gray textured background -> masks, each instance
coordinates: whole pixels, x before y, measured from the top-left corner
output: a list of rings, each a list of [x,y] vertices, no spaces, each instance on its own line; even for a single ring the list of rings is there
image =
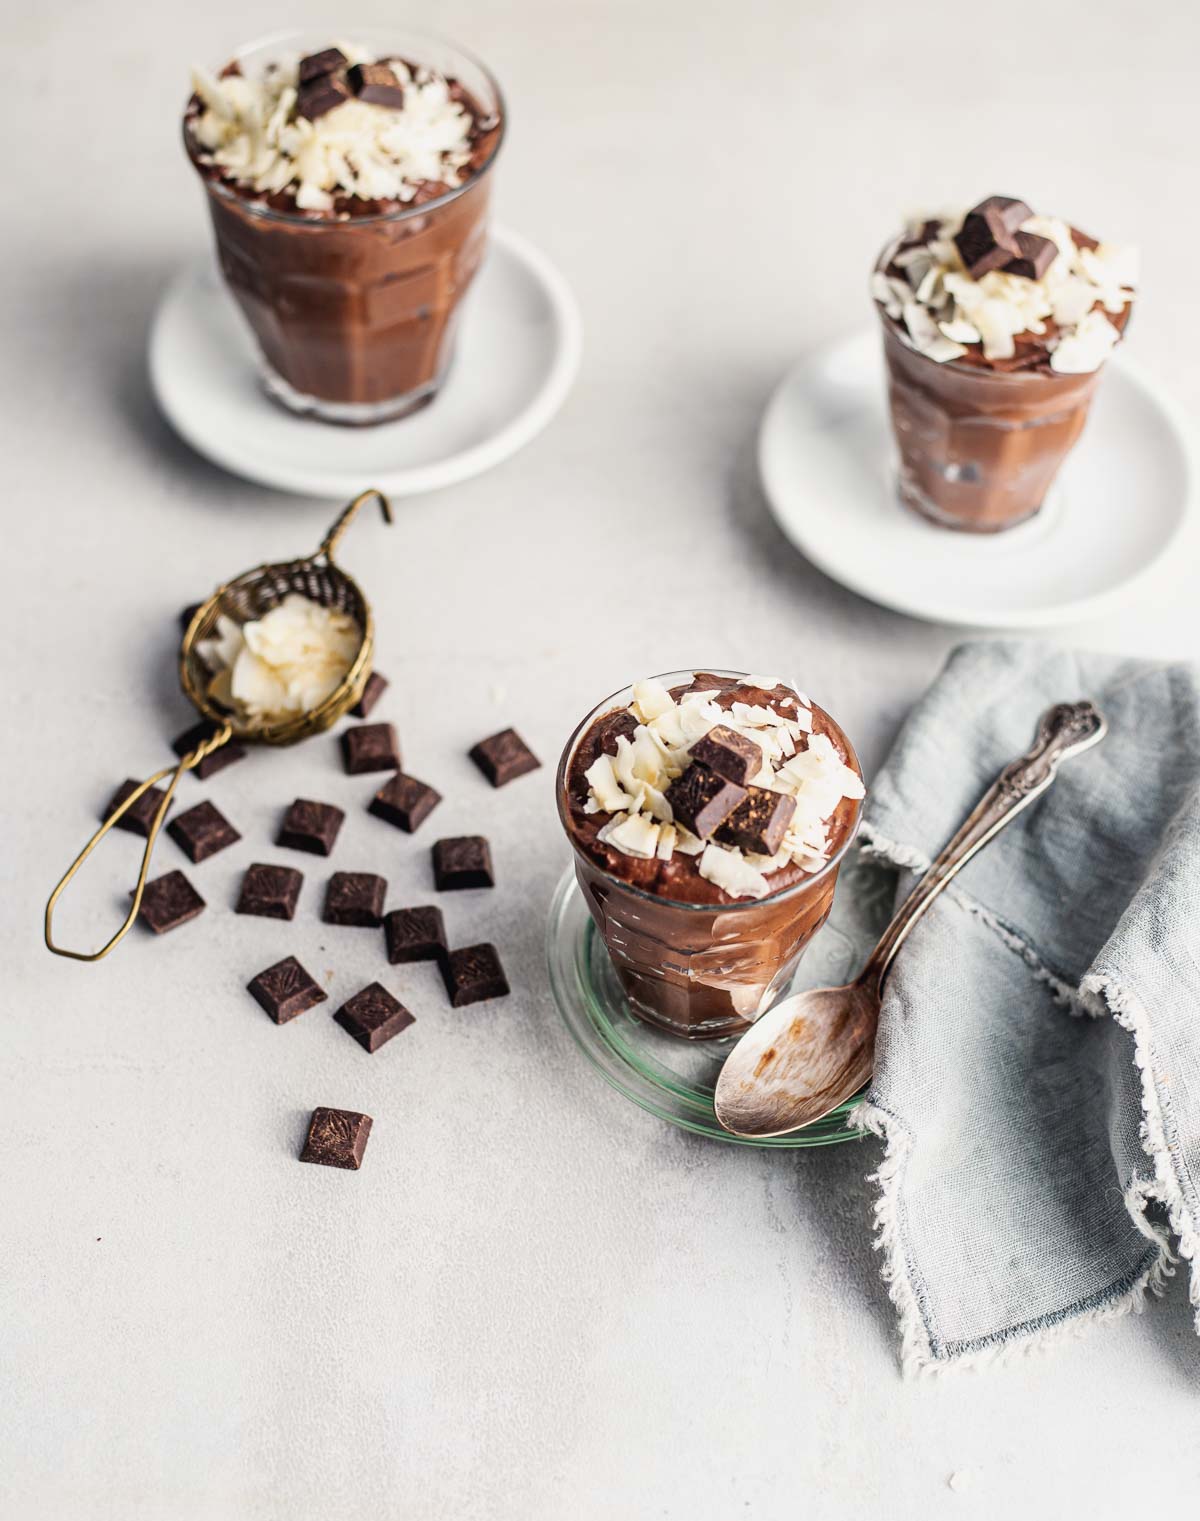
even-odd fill
[[[582,1064],[550,1005],[543,967],[543,912],[563,863],[548,770],[493,795],[463,756],[469,742],[512,721],[549,762],[580,712],[633,675],[697,662],[794,671],[840,717],[871,768],[955,637],[845,595],[785,548],[749,468],[752,432],[773,382],[801,348],[866,321],[864,270],[900,207],[1006,191],[1146,249],[1146,299],[1132,331],[1137,357],[1196,411],[1195,74],[1200,18],[1185,5],[1010,8],[758,1],[735,5],[469,0],[405,10],[474,46],[503,78],[514,121],[498,183],[500,215],[559,262],[584,308],[587,355],[577,388],[550,433],[485,479],[402,506],[393,532],[364,521],[346,550],[377,602],[380,658],[410,766],[448,799],[414,842],[359,813],[370,782],[342,777],[332,740],[251,760],[180,795],[215,798],[247,842],[193,872],[211,906],[202,920],[159,942],[140,934],[95,969],[52,960],[39,947],[41,902],[116,781],[158,767],[188,716],[172,670],[176,611],[240,567],[317,542],[330,508],[245,486],[191,455],[155,416],[143,369],[147,322],[166,279],[208,237],[201,200],[176,139],[187,66],[289,21],[319,24],[327,4],[92,2],[23,7],[10,17],[3,101],[9,278],[2,388],[9,537],[4,599],[6,723],[0,1144],[0,1515],[18,1521],[386,1516],[544,1521],[609,1517],[789,1518],[839,1502],[894,1517],[1110,1512],[1119,1501],[1195,1494],[1198,1357],[1181,1298],[1042,1359],[944,1384],[904,1386],[868,1233],[870,1145],[795,1157],[740,1151],[678,1134],[626,1104]],[[320,926],[317,859],[294,926],[239,919],[228,911],[241,866],[264,854],[280,806],[298,792],[350,805],[335,865],[384,871],[394,904],[425,893],[433,834],[479,828],[494,838],[500,888],[447,901],[454,938],[495,937],[515,984],[509,1001],[453,1014],[424,968],[400,978],[418,1025],[370,1059],[319,1010],[277,1030],[241,991],[249,975],[293,947],[344,995],[379,969],[375,936]],[[1141,653],[1194,654],[1192,595],[1161,592],[1124,618],[1063,637]],[[367,1109],[377,1126],[358,1176],[296,1165],[304,1113],[318,1102]],[[119,836],[62,931],[88,938],[116,913],[137,846]],[[384,23],[395,7],[361,0],[363,23]],[[1130,1432],[1155,1433],[1152,1476]]]

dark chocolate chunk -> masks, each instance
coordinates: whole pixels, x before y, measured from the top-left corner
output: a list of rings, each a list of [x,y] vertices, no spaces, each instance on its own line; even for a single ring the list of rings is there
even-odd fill
[[[139,918],[156,934],[163,934],[198,916],[206,906],[205,901],[180,870],[174,870],[146,884],[139,910]]]
[[[701,763],[727,780],[744,787],[762,768],[763,752],[758,744],[725,725],[717,725],[691,747],[690,754],[693,761]]]
[[[433,865],[436,890],[442,891],[474,888],[493,887],[495,881],[489,845],[483,836],[449,837],[438,841],[433,846]]]
[[[126,811],[113,827],[148,838],[155,818],[165,795],[162,789],[151,787]],[[127,779],[118,789],[105,808],[102,818],[105,822],[141,783],[133,779]]]
[[[370,813],[410,833],[415,831],[442,799],[436,790],[424,783],[403,773],[398,773],[375,794],[368,808]]]
[[[405,98],[404,88],[391,68],[382,63],[365,63],[353,66],[348,73],[349,82],[356,96],[364,102],[399,109],[404,106]]]
[[[300,1157],[300,1161],[346,1169],[357,1170],[361,1164],[372,1125],[372,1117],[356,1112],[320,1107],[313,1111],[306,1139]]]
[[[183,609],[180,614],[179,619],[181,631],[185,634],[195,615],[200,609],[203,604],[191,604]]]
[[[618,750],[618,739],[622,736],[631,740],[638,726],[638,719],[627,709],[620,709],[605,715],[596,725],[594,730],[597,752],[615,756]]]
[[[1035,234],[1016,232],[1015,239],[1017,254],[1002,266],[1005,273],[1033,280],[1040,280],[1058,254],[1058,247],[1053,241]]]
[[[744,851],[772,857],[780,847],[796,809],[794,797],[765,788],[752,786],[748,788],[746,797],[717,831],[715,838],[722,843],[733,845]]]
[[[351,715],[363,719],[367,718],[389,686],[388,679],[377,672],[372,671],[367,680],[361,698],[349,711]]]
[[[699,762],[695,762],[670,784],[665,795],[675,818],[701,839],[707,839],[733,812],[746,797],[746,789],[726,779]]]
[[[240,840],[240,834],[211,802],[205,800],[184,812],[167,825],[167,832],[193,863],[197,864]]]
[[[301,88],[297,95],[296,114],[309,120],[315,120],[349,100],[353,98],[346,80],[335,74],[324,76]]]
[[[340,737],[346,773],[354,775],[384,770],[398,771],[401,766],[400,748],[394,726],[390,723],[357,724],[344,732]]]
[[[1008,197],[992,196],[979,203],[966,214],[962,227],[954,240],[967,271],[973,278],[978,279],[991,270],[1003,267],[1016,252],[1015,236],[1022,223],[1034,214],[1024,202]]]
[[[277,1025],[282,1025],[327,999],[327,995],[295,957],[289,956],[255,976],[248,985],[248,990]]]
[[[245,748],[231,739],[200,761],[193,769],[193,774],[201,780],[206,779],[246,756]],[[205,720],[179,735],[172,743],[172,747],[177,756],[182,758],[211,737],[216,731],[216,725]]]
[[[484,1000],[506,996],[510,990],[495,946],[488,942],[451,951],[442,961],[442,973],[451,1005],[456,1008]]]
[[[348,60],[338,47],[331,47],[301,58],[298,68],[298,82],[300,86],[307,85],[335,72],[346,65]]]
[[[514,729],[508,728],[476,744],[469,752],[471,758],[495,788],[501,787],[510,781],[540,768],[540,762]]]
[[[236,909],[236,913],[288,920],[293,919],[303,880],[303,874],[294,868],[256,863],[249,867],[244,877]]]
[[[327,856],[331,853],[345,816],[343,810],[329,804],[298,798],[289,807],[282,823],[277,840],[279,846],[298,850],[317,855]]]
[[[369,873],[351,872],[336,872],[329,880],[322,917],[325,923],[345,926],[378,927],[382,923],[387,884],[383,877]]]
[[[384,916],[384,924],[387,958],[390,964],[396,964],[432,960],[440,962],[447,952],[448,945],[442,912],[435,906],[423,906],[393,911]]]
[[[412,1014],[380,984],[375,982],[368,985],[350,998],[334,1015],[335,1020],[369,1053],[373,1053],[394,1036],[415,1022]]]

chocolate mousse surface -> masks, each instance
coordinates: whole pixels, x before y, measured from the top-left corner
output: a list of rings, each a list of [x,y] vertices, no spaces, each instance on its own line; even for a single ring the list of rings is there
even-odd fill
[[[630,854],[603,838],[615,815],[597,808],[587,773],[602,755],[616,756],[632,745],[642,724],[636,706],[616,706],[595,719],[579,739],[566,770],[565,822],[577,848],[606,873],[643,891],[673,902],[711,907],[773,896],[810,880],[836,857],[854,832],[863,796],[861,773],[850,741],[828,713],[786,684],[756,677],[736,678],[698,670],[690,683],[670,687],[669,695],[677,705],[692,694],[709,693],[714,710],[711,728],[691,740],[703,756],[706,736],[719,733],[723,715],[744,717],[744,709],[767,709],[797,726],[811,724],[810,732],[794,732],[784,744],[793,744],[797,755],[806,753],[815,736],[818,750],[830,756],[830,769],[852,795],[838,796],[812,843],[816,848],[799,853],[797,859],[765,858],[726,843],[740,836],[726,824],[715,827],[706,840],[648,858]],[[766,886],[752,891],[728,890],[701,872],[705,845],[718,846],[760,872]],[[746,798],[747,789],[713,772],[716,781],[741,794],[743,815],[751,819],[769,813],[788,813],[785,807],[763,809],[763,797]],[[769,731],[739,721],[738,734],[752,742]],[[759,781],[765,781],[770,759],[765,756]],[[688,756],[683,757],[682,779],[688,777]],[[692,763],[709,770],[702,760]]]

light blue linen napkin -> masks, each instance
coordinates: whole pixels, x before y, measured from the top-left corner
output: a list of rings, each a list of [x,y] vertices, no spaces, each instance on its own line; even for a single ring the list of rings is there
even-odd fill
[[[900,1320],[905,1368],[928,1369],[980,1360],[1141,1306],[1182,1256],[1190,1260],[1190,1290],[1200,1332],[1200,669],[1075,653],[1033,642],[986,641],[961,646],[909,718],[872,792],[864,826],[867,852],[841,894],[869,903],[872,879],[885,870],[903,895],[1006,763],[1029,748],[1039,714],[1055,702],[1091,698],[1108,718],[1109,735],[1098,747],[1064,762],[1051,789],[966,867],[911,935],[886,984],[874,1078],[858,1117],[887,1143],[876,1208],[879,1246]]]

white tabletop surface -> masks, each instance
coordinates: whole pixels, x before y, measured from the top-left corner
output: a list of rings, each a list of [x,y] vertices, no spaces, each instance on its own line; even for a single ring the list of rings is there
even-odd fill
[[[178,610],[245,565],[314,546],[336,506],[250,488],[197,458],[159,420],[146,388],[144,336],[163,284],[209,235],[176,128],[187,68],[288,20],[319,25],[329,5],[217,0],[186,8],[133,0],[62,0],[13,11],[5,44],[8,306],[1,382],[6,433],[3,1055],[0,1061],[0,1514],[15,1521],[249,1521],[362,1516],[503,1521],[830,1516],[836,1503],[887,1517],[1113,1514],[1123,1502],[1195,1500],[1200,1358],[1179,1286],[1146,1314],[989,1373],[905,1383],[870,1235],[872,1143],[800,1155],[739,1150],[678,1133],[626,1103],[582,1063],[551,1006],[543,960],[544,911],[566,857],[553,808],[550,763],[581,711],[632,676],[696,662],[793,671],[838,714],[872,769],[958,634],[881,611],[833,586],[789,549],[769,518],[750,464],[753,432],[772,385],[801,349],[865,321],[864,270],[900,208],[1007,191],[1146,249],[1145,296],[1130,343],[1193,414],[1200,404],[1194,179],[1200,13],[1182,5],[1009,8],[803,0],[446,3],[405,8],[488,57],[512,100],[498,212],[557,261],[577,291],[587,329],[584,371],[550,432],[488,477],[402,506],[394,530],[364,519],[345,551],[378,605],[380,664],[409,767],[447,795],[436,819],[411,841],[364,815],[370,780],[344,777],[330,737],[181,785],[181,798],[217,800],[246,841],[193,871],[208,913],[161,941],[139,931],[98,967],[53,960],[40,945],[41,904],[116,782],[161,766],[190,715],[172,671]],[[323,861],[299,857],[309,879],[294,925],[234,917],[231,896],[248,860],[281,858],[270,843],[280,807],[299,792],[348,806],[334,865],[384,872],[391,902],[429,901],[428,844],[437,834],[484,831],[496,848],[498,888],[445,901],[453,938],[496,940],[514,983],[509,1000],[452,1013],[428,968],[388,970],[374,935],[318,923]],[[1055,637],[1154,655],[1195,653],[1195,590],[1163,591],[1123,618]],[[417,1025],[370,1059],[328,1017],[338,1000],[381,971],[414,1007]],[[316,1103],[367,1110],[376,1124],[359,1174],[297,1165],[305,1116]],[[293,949],[330,985],[331,1003],[280,1029],[243,992],[248,976]],[[62,929],[87,940],[120,913],[138,842],[116,836]],[[464,757],[470,742],[512,722],[548,762],[541,774],[493,794]],[[382,25],[396,7],[360,0],[363,22]],[[164,840],[161,867],[188,865]]]

